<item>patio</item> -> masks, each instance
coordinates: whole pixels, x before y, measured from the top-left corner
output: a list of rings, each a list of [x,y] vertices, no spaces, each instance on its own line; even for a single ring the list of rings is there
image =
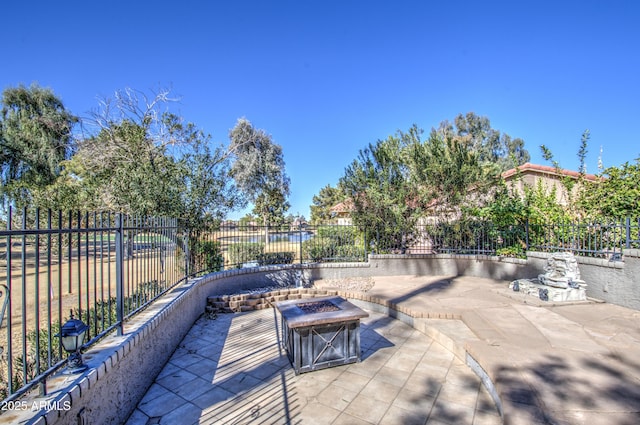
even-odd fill
[[[218,315],[216,319],[199,318],[129,419],[126,425],[167,424],[240,424],[245,423],[268,424],[501,424],[502,420],[493,401],[477,376],[449,350],[431,338],[400,321],[372,311],[369,317],[362,320],[361,333],[362,362],[295,375],[280,342],[279,321],[276,310],[268,309],[254,312]]]
[[[636,359],[640,344],[639,311],[595,301],[557,305],[520,297],[503,281],[467,276],[377,276],[374,287],[366,292],[348,292],[340,294],[371,313],[362,323],[363,362],[307,373],[296,376],[279,344],[275,310],[217,316],[217,320],[198,320],[126,423],[130,424],[176,423],[171,420],[179,416],[181,423],[196,423],[407,424],[548,424],[631,425],[640,422],[640,365]],[[497,408],[492,398],[497,396],[501,405]]]

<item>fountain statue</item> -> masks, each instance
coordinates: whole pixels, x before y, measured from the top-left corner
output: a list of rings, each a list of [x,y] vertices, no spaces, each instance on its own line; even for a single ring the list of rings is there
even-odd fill
[[[586,282],[580,279],[580,274],[576,258],[572,253],[564,252],[557,252],[550,255],[544,268],[544,274],[540,274],[537,279],[518,279],[510,283],[509,289],[531,295],[537,296],[543,301],[553,301],[557,302],[570,301],[586,301]]]

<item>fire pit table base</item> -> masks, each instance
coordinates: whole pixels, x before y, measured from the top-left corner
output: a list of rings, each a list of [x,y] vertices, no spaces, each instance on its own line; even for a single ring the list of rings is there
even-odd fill
[[[281,314],[282,342],[296,374],[352,363],[360,362],[360,318],[367,317],[367,313],[340,297],[324,297],[308,300],[291,300],[275,304]],[[318,307],[318,312],[313,312],[314,302]],[[335,305],[335,309],[327,308],[328,303]]]

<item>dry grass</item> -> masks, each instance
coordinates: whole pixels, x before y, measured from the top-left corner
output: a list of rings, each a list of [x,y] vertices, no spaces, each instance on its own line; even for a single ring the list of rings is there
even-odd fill
[[[0,374],[5,382],[0,382],[0,386],[7,384],[7,359],[10,352],[14,360],[19,357],[30,356],[35,352],[35,346],[24,337],[35,330],[45,331],[49,329],[49,324],[64,323],[70,316],[70,311],[82,311],[82,321],[87,322],[87,312],[92,309],[96,310],[96,305],[106,305],[116,297],[116,269],[115,254],[102,258],[93,256],[73,258],[71,262],[41,261],[36,265],[35,256],[32,249],[29,256],[25,256],[25,261],[12,259],[11,270],[7,270],[6,263],[0,267],[0,283],[10,288],[10,299],[0,331],[0,349],[2,356],[0,363]],[[166,256],[164,263],[164,273],[160,272],[160,258],[157,252],[150,251],[137,254],[135,259],[126,261],[123,279],[125,296],[133,294],[140,285],[146,282],[169,280],[181,266],[174,256]],[[91,337],[102,331],[103,324],[87,323],[92,327],[89,332]],[[51,335],[51,347],[57,352],[58,346],[58,339]],[[48,339],[40,342],[41,348],[47,349],[49,343]],[[105,327],[110,326],[109,318],[105,316]],[[97,310],[98,315],[102,314],[104,309],[99,306]],[[3,294],[0,300],[1,307],[7,294]],[[41,258],[46,258],[46,253],[41,253]],[[16,372],[22,373],[21,369]]]

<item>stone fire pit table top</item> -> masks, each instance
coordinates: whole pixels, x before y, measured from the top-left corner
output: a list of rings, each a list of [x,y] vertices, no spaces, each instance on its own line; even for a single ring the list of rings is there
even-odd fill
[[[341,322],[355,321],[369,316],[369,314],[343,298],[336,296],[321,297],[283,301],[274,303],[274,306],[278,309],[289,328],[298,328],[326,324],[331,324]]]

